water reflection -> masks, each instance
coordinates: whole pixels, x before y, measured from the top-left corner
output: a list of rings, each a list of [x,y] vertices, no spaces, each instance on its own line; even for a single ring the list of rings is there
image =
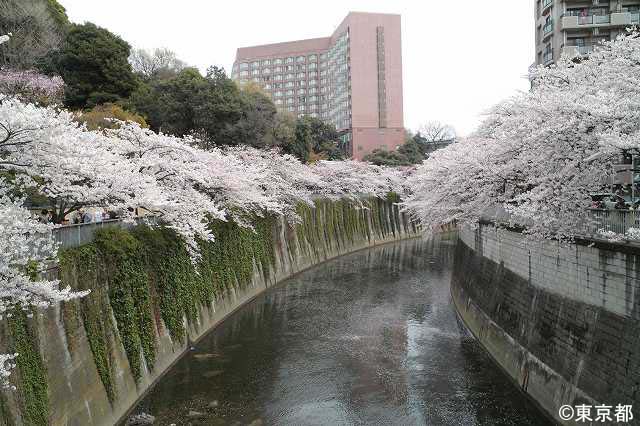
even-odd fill
[[[201,342],[162,379],[135,410],[154,414],[161,424],[224,425],[268,424],[283,425],[357,424],[390,425],[544,425],[549,424],[495,367],[474,341],[462,333],[450,300],[449,287],[453,257],[453,243],[447,240],[415,240],[364,251],[332,261],[308,271],[269,291],[235,314]]]

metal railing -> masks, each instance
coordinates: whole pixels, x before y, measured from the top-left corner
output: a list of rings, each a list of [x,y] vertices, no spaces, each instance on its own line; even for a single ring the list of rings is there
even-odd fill
[[[542,5],[542,9],[544,10],[553,3],[553,0],[544,0]]]
[[[602,231],[609,231],[621,235],[625,235],[632,228],[640,228],[640,210],[593,209],[588,209],[591,214],[591,218],[587,220],[587,224],[582,223],[579,227],[581,230],[579,235],[586,238],[603,239]],[[504,207],[500,205],[495,205],[492,207],[485,208],[480,218],[481,221],[489,222],[499,224],[507,224],[513,226],[529,227],[534,223],[529,219],[514,216],[506,211]]]
[[[545,65],[553,61],[553,52],[552,50],[544,53],[543,58],[543,64]]]
[[[581,46],[574,46],[576,47],[579,54],[582,55],[587,55],[592,52],[594,51],[594,45],[583,45]]]
[[[623,235],[627,233],[630,228],[640,228],[640,211],[626,210],[592,209],[591,208],[592,217],[594,220],[594,224],[592,225],[590,230],[592,235],[597,235],[601,230],[614,232]]]
[[[543,26],[543,35],[546,35],[552,32],[553,32],[553,19]]]
[[[611,15],[590,15],[586,16],[578,16],[578,25],[604,24],[609,24],[611,21]]]
[[[98,222],[94,222],[69,225],[65,225],[58,228],[54,229],[53,234],[55,240],[59,243],[61,248],[71,248],[90,243],[94,238],[95,233],[100,229],[115,228],[120,228],[129,229],[141,223],[157,223],[157,219],[154,216],[138,217],[134,222],[125,222],[120,219],[109,220]]]
[[[593,52],[595,48],[595,44],[588,44],[578,45],[572,44],[568,44],[563,47],[570,48],[572,48],[576,50],[579,55],[583,56],[588,55],[592,52]]]
[[[632,24],[636,24],[640,23],[640,12],[636,13],[630,13],[630,20]]]

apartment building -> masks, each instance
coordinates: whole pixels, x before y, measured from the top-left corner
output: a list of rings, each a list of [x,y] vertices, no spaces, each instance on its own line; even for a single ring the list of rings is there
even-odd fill
[[[640,22],[640,0],[535,0],[536,64],[550,65],[559,59],[563,55],[578,57],[588,55],[600,42],[613,39],[627,28]]]
[[[400,15],[350,12],[330,37],[302,40],[248,47],[238,48],[232,71],[232,78],[240,83],[252,81],[260,84],[279,109],[300,116],[307,114],[334,124],[341,135],[342,149],[353,158],[360,159],[377,148],[392,150],[404,143],[401,35],[401,20]]]

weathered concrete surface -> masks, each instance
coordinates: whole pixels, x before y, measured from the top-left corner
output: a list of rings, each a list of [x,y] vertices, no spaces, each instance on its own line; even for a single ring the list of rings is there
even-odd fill
[[[457,247],[452,286],[452,296],[461,319],[496,361],[535,402],[559,423],[558,410],[563,405],[631,404],[640,410],[640,322],[637,315],[640,302],[640,254],[627,247],[578,245],[564,246],[555,242],[529,243],[519,233],[482,226],[477,230],[462,229]],[[637,424],[640,415],[638,411],[630,424]]]
[[[172,341],[165,326],[157,328],[158,352],[155,367],[151,372],[146,369],[141,380],[136,384],[130,370],[124,347],[118,334],[111,336],[111,344],[117,373],[115,386],[117,394],[116,400],[111,404],[98,374],[84,328],[80,326],[71,351],[67,341],[60,307],[56,306],[34,320],[37,324],[40,348],[47,369],[50,409],[50,425],[84,426],[116,424],[155,381],[189,348],[189,342],[181,345]],[[199,322],[188,327],[188,335],[191,342],[196,341],[218,324],[228,315],[268,288],[300,271],[327,260],[353,251],[418,235],[416,228],[410,224],[407,217],[399,212],[398,207],[384,201],[375,222],[380,226],[374,226],[371,210],[363,209],[358,212],[367,216],[368,231],[366,236],[355,235],[353,239],[331,234],[325,226],[326,215],[321,211],[319,223],[317,218],[313,219],[313,226],[319,226],[324,229],[324,238],[313,247],[306,241],[299,241],[294,228],[283,219],[276,223],[273,236],[276,258],[276,266],[266,281],[258,267],[254,267],[254,275],[251,285],[233,291],[206,307],[201,308]],[[12,394],[7,391],[6,396],[13,423],[20,425],[24,424],[12,401]],[[116,331],[115,321],[112,316],[111,320]],[[318,204],[321,210],[324,204]]]

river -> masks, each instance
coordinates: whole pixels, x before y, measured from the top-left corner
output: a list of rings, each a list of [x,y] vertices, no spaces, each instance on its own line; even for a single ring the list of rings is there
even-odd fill
[[[233,314],[203,339],[160,380],[135,408],[134,413],[146,412],[155,416],[159,425],[529,425],[542,426],[551,424],[516,388],[458,322],[450,297],[450,284],[454,243],[446,239],[406,241],[362,251],[330,261],[304,272],[269,290]]]

